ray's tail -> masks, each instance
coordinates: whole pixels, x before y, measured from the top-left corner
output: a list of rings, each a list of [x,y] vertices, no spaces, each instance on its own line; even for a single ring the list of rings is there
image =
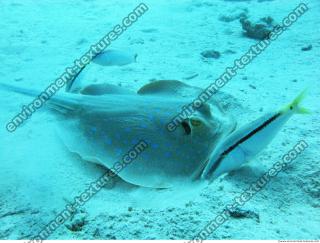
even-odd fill
[[[0,90],[5,91],[13,92],[22,94],[33,97],[37,96],[42,92],[40,91],[35,90],[31,89],[28,89],[16,86],[3,83],[0,83]]]
[[[48,107],[59,112],[64,112],[73,110],[77,107],[80,102],[81,98],[78,95],[69,93],[62,92],[56,93],[48,92],[47,89],[42,91],[41,91],[34,89],[29,89],[16,86],[2,83],[0,83],[0,91],[4,91],[17,93],[32,97],[35,99],[31,102],[31,104],[36,102],[36,100],[39,100],[42,104],[41,106],[45,104]]]

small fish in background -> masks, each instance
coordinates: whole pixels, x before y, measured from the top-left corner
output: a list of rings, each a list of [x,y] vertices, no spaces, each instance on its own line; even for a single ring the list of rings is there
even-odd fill
[[[295,114],[310,114],[310,112],[300,104],[306,94],[306,91],[304,91],[294,99],[290,104],[275,112],[268,113],[232,133],[218,145],[212,154],[210,159],[202,173],[201,178],[204,179],[208,179],[211,181],[221,175],[240,168],[244,164],[253,158],[269,144],[287,121]]]
[[[130,64],[136,62],[137,56],[137,54],[126,51],[115,50],[109,49],[111,50],[106,50],[102,52],[95,56],[89,64],[83,67],[73,79],[67,84],[66,89],[67,92],[72,92],[79,91],[81,85],[82,85],[84,73],[84,70],[86,70],[88,66],[92,64],[92,63],[97,64],[103,66],[122,66]],[[74,81],[77,79],[77,82]],[[73,84],[76,83],[76,85]]]
[[[137,54],[128,52],[127,51],[113,50],[105,50],[93,58],[92,62],[103,66],[121,66],[136,62],[137,56]]]

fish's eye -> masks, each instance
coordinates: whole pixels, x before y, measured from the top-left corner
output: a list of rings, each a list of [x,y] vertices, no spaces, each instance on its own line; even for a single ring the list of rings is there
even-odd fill
[[[202,124],[201,120],[195,119],[190,119],[191,125],[197,127],[201,126]]]
[[[187,121],[183,121],[181,124],[183,128],[184,129],[186,134],[189,135],[191,132],[191,128],[188,122]]]
[[[290,106],[290,110],[293,110],[293,106]]]

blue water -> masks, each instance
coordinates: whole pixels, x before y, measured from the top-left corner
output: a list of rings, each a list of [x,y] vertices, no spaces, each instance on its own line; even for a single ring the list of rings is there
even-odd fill
[[[2,127],[0,134],[0,239],[42,240],[47,239],[158,239],[191,240],[198,239],[319,240],[320,205],[319,156],[320,133],[318,105],[319,90],[320,24],[319,11],[320,5],[317,0],[299,1],[218,0],[148,1],[141,2],[132,0],[114,1],[91,0],[81,1],[53,1],[9,0],[0,2],[0,100],[0,120]],[[303,90],[307,90],[303,98],[293,101]]]

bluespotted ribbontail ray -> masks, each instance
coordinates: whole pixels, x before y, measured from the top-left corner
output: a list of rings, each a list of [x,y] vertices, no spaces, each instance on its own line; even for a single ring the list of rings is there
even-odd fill
[[[49,109],[58,116],[63,141],[70,151],[79,154],[83,159],[100,164],[108,168],[112,167],[114,163],[121,160],[123,155],[128,151],[141,139],[149,145],[147,149],[138,155],[136,159],[121,171],[118,176],[130,183],[141,186],[159,188],[165,188],[191,182],[195,173],[200,174],[216,144],[223,137],[230,133],[235,127],[235,122],[218,104],[217,99],[221,100],[232,97],[220,92],[210,102],[205,104],[187,119],[184,125],[180,124],[173,132],[167,129],[168,122],[180,112],[182,107],[192,102],[201,89],[187,85],[179,81],[159,81],[145,85],[136,94],[120,87],[107,84],[93,85],[85,87],[78,93],[59,92],[47,101]],[[39,94],[37,91],[1,84],[3,88],[29,95],[35,96]]]

